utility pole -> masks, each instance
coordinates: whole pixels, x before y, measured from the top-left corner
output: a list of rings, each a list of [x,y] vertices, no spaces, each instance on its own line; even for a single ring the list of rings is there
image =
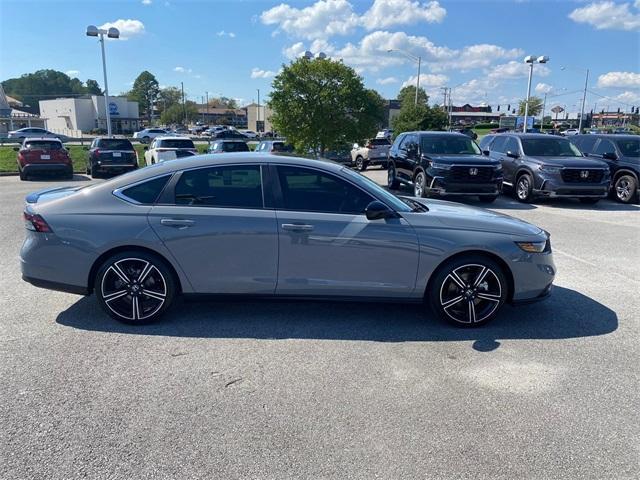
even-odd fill
[[[181,82],[181,93],[182,97],[183,115],[183,120],[185,127],[186,125],[186,108],[185,104],[184,87],[183,82]]]
[[[202,109],[202,123],[204,123],[204,109]],[[203,104],[204,102],[204,96],[201,96],[201,100]]]
[[[421,61],[421,57],[419,56],[418,55],[417,60],[418,65],[417,70],[416,88],[415,97],[415,101],[414,103],[416,107],[418,103],[418,93],[420,86],[420,79]]]
[[[542,110],[540,128],[541,133],[544,125],[544,116],[546,105],[546,103],[548,92],[545,92],[544,97],[543,105]]]
[[[260,127],[259,123],[260,115],[260,89],[257,89],[257,103],[256,122],[256,127],[257,133],[260,133]]]
[[[208,126],[209,120],[209,105],[208,92],[205,92],[206,98],[206,115],[207,113],[206,123]]]
[[[579,125],[578,127],[579,133],[582,133],[582,128],[583,122],[584,112],[586,97],[588,83],[589,73],[589,69],[586,69],[586,74],[584,88],[582,101],[581,108],[581,112],[579,121]]]

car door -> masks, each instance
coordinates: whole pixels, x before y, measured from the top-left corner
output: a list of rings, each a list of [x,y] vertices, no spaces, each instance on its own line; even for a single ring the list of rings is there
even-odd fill
[[[369,221],[364,214],[365,207],[374,199],[371,195],[345,179],[329,172],[309,167],[278,165],[275,169],[277,208],[276,213],[279,232],[279,259],[277,295],[327,295],[369,297],[408,297],[414,289],[419,255],[418,240],[413,228],[402,218]]]
[[[497,135],[489,147],[490,155],[489,155],[492,160],[500,161],[503,167],[503,173],[504,183],[511,185],[513,184],[513,180],[512,176],[507,176],[507,170],[509,161],[513,159],[506,158],[506,144],[509,137],[504,135]],[[511,165],[511,172],[513,169]]]
[[[508,137],[505,142],[502,148],[504,151],[501,162],[503,166],[503,175],[510,184],[514,182],[516,173],[522,161],[522,154],[518,139],[515,137]],[[517,159],[513,157],[517,155]]]
[[[278,250],[278,234],[275,211],[264,207],[262,184],[262,168],[259,164],[219,165],[183,171],[172,180],[148,215],[150,224],[186,274],[196,292],[230,294],[240,293],[253,294],[273,294],[276,287]]]
[[[413,177],[413,170],[408,148],[411,143],[411,134],[405,134],[398,146],[396,156],[396,175],[400,178],[407,181],[411,181]]]

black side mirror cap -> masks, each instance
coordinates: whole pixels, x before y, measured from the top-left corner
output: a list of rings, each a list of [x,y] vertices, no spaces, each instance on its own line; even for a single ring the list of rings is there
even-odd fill
[[[490,155],[490,151],[488,150],[483,150],[482,153],[483,155],[488,156]]]
[[[520,155],[511,151],[507,151],[506,154],[508,157],[516,159],[519,158]]]
[[[603,159],[613,160],[617,160],[617,156],[616,153],[612,152],[607,152],[603,154]]]
[[[377,200],[375,200],[368,204],[365,210],[365,215],[368,220],[376,220],[389,218],[393,218],[397,217],[396,212],[392,210],[385,204]]]

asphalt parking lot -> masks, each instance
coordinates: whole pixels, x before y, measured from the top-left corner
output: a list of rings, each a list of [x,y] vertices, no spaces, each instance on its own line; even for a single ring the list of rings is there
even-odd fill
[[[503,196],[490,208],[533,222],[551,232],[558,273],[554,295],[544,303],[505,309],[495,322],[482,329],[461,329],[442,324],[417,305],[253,302],[180,303],[162,323],[137,328],[120,324],[103,315],[94,299],[37,289],[21,281],[17,254],[23,238],[22,211],[24,194],[57,182],[21,182],[15,177],[0,177],[0,477],[4,479],[110,478],[257,478],[495,478],[514,479],[637,478],[640,455],[640,314],[640,207],[605,201],[591,207],[570,200],[523,205]],[[384,183],[387,172],[374,170],[366,174]],[[77,174],[75,182],[89,181]]]

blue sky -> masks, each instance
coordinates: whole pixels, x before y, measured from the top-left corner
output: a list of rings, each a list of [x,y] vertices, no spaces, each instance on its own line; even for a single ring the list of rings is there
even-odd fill
[[[83,34],[87,25],[116,24],[126,39],[107,42],[110,92],[114,94],[128,90],[137,73],[147,69],[156,75],[161,85],[184,86],[189,98],[198,101],[208,91],[210,96],[223,95],[236,98],[243,104],[255,100],[258,88],[263,98],[269,92],[272,76],[286,63],[306,50],[321,51],[354,67],[362,75],[368,87],[377,89],[385,98],[394,98],[405,82],[415,82],[416,63],[398,53],[387,53],[389,47],[423,57],[421,83],[436,102],[442,102],[442,86],[454,87],[453,103],[512,104],[526,95],[527,68],[521,61],[526,54],[547,55],[552,59],[546,66],[535,65],[533,88],[539,95],[549,91],[548,105],[562,105],[569,111],[578,111],[586,68],[591,70],[587,108],[613,108],[640,105],[640,0],[614,1],[529,1],[331,0],[310,1],[200,0],[63,1],[0,0],[0,80],[45,68],[61,70],[82,79],[93,78],[103,84],[98,42]]]

